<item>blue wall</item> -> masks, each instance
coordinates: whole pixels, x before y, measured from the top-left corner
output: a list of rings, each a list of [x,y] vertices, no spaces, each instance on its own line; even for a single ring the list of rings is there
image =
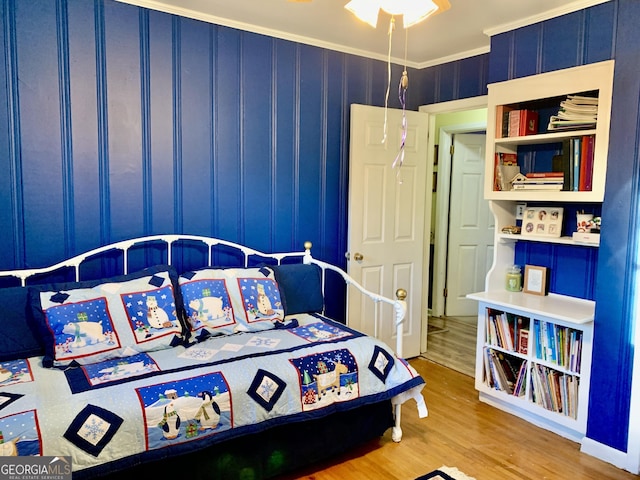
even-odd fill
[[[7,123],[0,133],[0,170],[11,173],[0,180],[0,238],[5,254],[0,259],[0,269],[43,266],[108,242],[148,234],[176,232],[216,236],[268,251],[301,250],[305,240],[314,241],[316,257],[343,264],[346,238],[349,107],[351,103],[383,106],[387,78],[386,63],[231,29],[109,1],[65,0],[9,0],[1,3],[3,86],[0,90],[0,117]],[[455,90],[449,80],[454,72],[440,66],[428,75],[433,87],[422,87],[424,73],[411,70],[407,101],[411,110],[425,103],[481,94],[486,90],[487,54],[461,63],[486,74],[458,82]],[[399,80],[401,69],[394,65],[393,78]],[[398,98],[391,95],[390,106],[399,107]],[[465,78],[466,70],[459,69],[458,78]]]
[[[0,111],[0,204],[0,270],[42,266],[109,242],[145,234],[176,232],[216,236],[268,251],[300,250],[305,239],[314,241],[314,256],[343,266],[346,237],[349,107],[353,103],[383,106],[386,77],[386,63],[217,26],[105,0],[7,0],[0,2],[1,42]],[[491,38],[491,53],[409,73],[408,108],[485,94],[487,83],[613,58],[617,58],[607,192],[602,210],[605,223],[599,255],[576,259],[576,265],[598,264],[596,282],[581,294],[597,298],[593,384],[588,436],[620,450],[626,450],[629,406],[634,257],[637,241],[634,230],[626,226],[637,223],[638,139],[638,48],[640,9],[635,0],[617,0]],[[563,258],[556,252],[522,252],[542,258]],[[393,78],[398,80],[401,69],[394,65]],[[389,105],[399,107],[393,94]]]

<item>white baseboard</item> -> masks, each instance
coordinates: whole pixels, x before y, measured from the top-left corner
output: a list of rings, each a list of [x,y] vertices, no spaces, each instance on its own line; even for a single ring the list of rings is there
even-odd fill
[[[605,445],[587,437],[582,438],[581,452],[588,454],[622,469],[627,470],[636,475],[639,474],[637,462],[632,462],[632,460],[627,453],[613,448],[609,446]]]

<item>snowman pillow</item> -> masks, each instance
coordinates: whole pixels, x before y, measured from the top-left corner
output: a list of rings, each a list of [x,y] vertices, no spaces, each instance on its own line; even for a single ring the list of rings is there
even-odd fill
[[[43,290],[39,288],[30,289],[31,320],[39,332],[45,347],[43,366],[66,366],[73,362],[87,364],[171,347],[182,344],[183,328],[178,316],[179,305],[174,294],[174,281],[177,276],[172,267],[162,267],[121,277],[121,281],[108,280],[88,288],[73,288],[72,284],[63,289]]]
[[[211,335],[228,335],[236,333],[262,331],[274,328],[284,320],[284,309],[277,283],[271,269],[257,268],[233,268],[223,269],[207,268],[185,273],[179,277],[180,290],[185,310],[184,315],[192,333],[199,341]]]

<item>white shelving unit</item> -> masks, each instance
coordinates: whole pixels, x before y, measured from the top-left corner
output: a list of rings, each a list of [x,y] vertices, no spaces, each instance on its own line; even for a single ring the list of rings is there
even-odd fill
[[[506,270],[513,263],[516,243],[521,241],[554,243],[572,246],[595,248],[599,246],[575,242],[571,237],[535,237],[501,233],[502,227],[516,224],[516,203],[543,202],[552,206],[570,203],[601,203],[604,197],[613,77],[613,60],[488,85],[488,111],[484,195],[495,218],[494,259],[486,278],[485,291],[466,295],[478,302],[478,329],[475,384],[481,400],[580,443],[586,432],[590,378],[595,301],[554,294],[542,296],[506,290]],[[591,191],[516,190],[494,191],[495,152],[517,153],[519,146],[557,144],[566,139],[583,135],[594,135],[593,185]],[[571,94],[580,94],[586,92],[598,92],[598,121],[595,129],[554,132],[516,137],[496,138],[496,110],[499,105],[527,108]],[[581,359],[579,371],[571,371],[536,356],[533,328],[537,321],[557,329],[579,333],[581,337]],[[550,375],[570,376],[579,383],[575,413],[571,415],[555,411],[537,403],[533,394],[533,370],[541,368]],[[528,319],[530,326],[530,347],[527,354],[507,350],[491,342],[486,326],[488,312],[495,311]],[[511,357],[517,363],[526,362],[526,386],[524,396],[515,396],[496,388],[486,370],[486,352],[492,350]],[[547,125],[539,125],[539,131],[544,132]]]
[[[593,322],[594,302],[576,299],[572,303],[559,296],[538,297],[521,293],[506,292],[484,293],[469,295],[479,301],[478,346],[476,354],[475,386],[479,393],[480,400],[525,419],[537,425],[580,443],[586,431],[593,338]],[[563,331],[565,336],[571,331],[579,333],[580,355],[581,359],[576,367],[571,368],[560,360],[554,361],[545,358],[540,348],[536,349],[535,327],[536,321],[539,327],[545,322],[548,331]],[[524,319],[529,335],[527,353],[519,353],[517,349],[505,348],[489,338],[487,331],[490,311],[497,312]],[[519,396],[492,384],[491,375],[488,371],[486,356],[491,351],[511,359],[517,366],[524,363],[524,392]],[[541,370],[545,373],[544,378],[552,383],[558,380],[557,390],[547,385],[534,387],[534,375]],[[574,394],[563,388],[563,381],[574,382],[577,386]],[[557,353],[561,349],[559,341],[555,346]],[[548,336],[558,341],[559,334]],[[547,315],[548,310],[553,310],[553,315]]]

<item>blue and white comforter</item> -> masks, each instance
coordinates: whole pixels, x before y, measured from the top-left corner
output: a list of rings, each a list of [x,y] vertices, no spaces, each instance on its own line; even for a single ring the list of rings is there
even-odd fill
[[[396,357],[385,344],[318,315],[295,315],[298,327],[210,338],[189,348],[176,347],[64,370],[42,368],[40,357],[0,363],[0,451],[6,455],[71,456],[75,478],[81,478],[148,460],[167,456],[167,447],[178,453],[194,451],[225,439],[265,429],[271,426],[317,417],[387,399],[419,397],[425,382],[407,362]]]

